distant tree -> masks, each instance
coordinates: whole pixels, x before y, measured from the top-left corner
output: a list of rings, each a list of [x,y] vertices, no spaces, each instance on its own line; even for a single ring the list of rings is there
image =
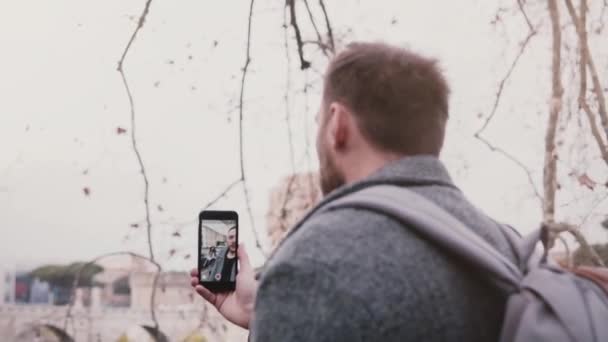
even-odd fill
[[[44,265],[33,270],[30,274],[33,277],[48,282],[55,287],[71,287],[73,284],[78,271],[86,264],[83,262],[75,262],[68,265]],[[98,272],[104,271],[102,267],[96,264],[90,264],[92,265],[85,266],[81,273],[78,286],[88,287],[93,286],[93,278]]]

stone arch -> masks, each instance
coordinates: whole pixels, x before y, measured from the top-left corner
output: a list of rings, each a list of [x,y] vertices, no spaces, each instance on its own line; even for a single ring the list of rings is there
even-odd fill
[[[74,342],[74,340],[67,332],[60,328],[51,324],[34,324],[29,326],[23,331],[16,336],[14,340],[16,342],[28,342],[32,341],[47,342]]]

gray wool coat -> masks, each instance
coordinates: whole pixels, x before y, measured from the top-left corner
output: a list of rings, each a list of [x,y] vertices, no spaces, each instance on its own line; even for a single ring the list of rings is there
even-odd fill
[[[261,274],[254,315],[250,327],[250,340],[258,342],[299,341],[380,341],[384,342],[401,341],[496,341],[501,327],[506,295],[484,282],[482,275],[438,248],[392,218],[368,210],[348,208],[324,212],[318,208],[349,193],[377,184],[395,184],[406,187],[429,199],[453,215],[510,259],[515,258],[501,226],[474,206],[454,184],[442,163],[433,156],[413,156],[391,163],[362,181],[341,188],[328,195],[307,217],[294,228],[270,258]]]

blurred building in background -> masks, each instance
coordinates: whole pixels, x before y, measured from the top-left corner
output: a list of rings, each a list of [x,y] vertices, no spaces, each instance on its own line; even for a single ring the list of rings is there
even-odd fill
[[[174,341],[246,341],[246,331],[228,323],[211,307],[191,290],[189,275],[183,272],[164,272],[159,274],[155,299],[155,313],[160,326],[159,339],[151,338],[154,324],[150,311],[150,300],[156,276],[156,267],[146,261],[126,255],[106,258],[99,263],[104,270],[94,276],[92,286],[78,287],[75,292],[71,318],[66,321],[67,307],[72,291],[67,287],[68,299],[62,304],[58,304],[53,286],[32,276],[28,270],[13,270],[7,268],[0,270],[0,294],[2,298],[0,305],[0,341],[122,341],[164,341],[163,338]]]
[[[268,235],[273,250],[289,230],[311,209],[318,203],[322,196],[319,186],[319,181],[317,173],[307,172],[309,173],[297,173],[286,177],[281,180],[278,185],[271,190],[269,210],[267,214]]]

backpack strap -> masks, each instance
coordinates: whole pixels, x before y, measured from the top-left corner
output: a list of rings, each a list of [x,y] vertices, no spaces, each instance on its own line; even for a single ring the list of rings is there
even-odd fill
[[[329,210],[347,207],[364,209],[376,211],[391,216],[448,252],[457,256],[469,264],[477,268],[479,273],[489,274],[492,281],[501,288],[509,292],[519,289],[521,280],[523,276],[519,268],[478,235],[465,226],[450,214],[425,198],[405,188],[392,185],[379,185],[366,188],[343,197],[328,204],[325,209]]]
[[[526,274],[530,266],[538,264],[542,255],[536,254],[536,247],[541,238],[542,228],[535,230],[527,235],[522,237],[511,225],[499,224],[501,232],[502,232],[517,260],[518,268],[523,272],[521,273]]]

